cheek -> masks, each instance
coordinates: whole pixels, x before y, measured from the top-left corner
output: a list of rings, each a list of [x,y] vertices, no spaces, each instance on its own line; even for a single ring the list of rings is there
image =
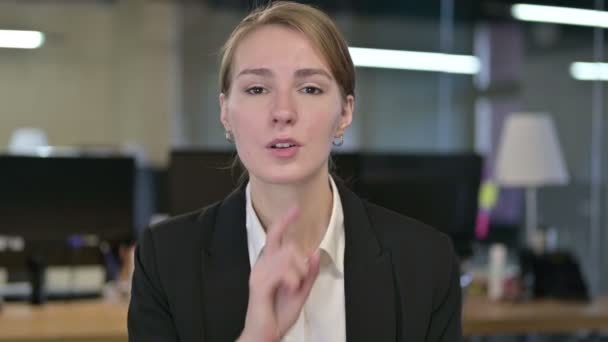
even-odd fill
[[[329,113],[326,111],[322,112],[319,112],[318,115],[314,115],[314,119],[310,123],[308,127],[308,135],[311,141],[314,142],[316,154],[322,151],[327,152],[331,149],[333,140],[336,134],[339,121],[339,117],[337,117],[335,113]]]
[[[331,117],[325,120],[318,120],[318,121],[316,129],[321,135],[322,133],[326,141],[331,141],[336,132],[338,121],[334,116]]]
[[[331,110],[327,110],[319,116],[326,118],[323,120],[317,120],[317,129],[325,134],[331,140],[335,135],[340,124],[341,120],[341,115],[342,107],[335,105],[337,106],[332,106]]]
[[[249,104],[242,101],[235,101],[229,104],[227,112],[234,134],[237,136],[237,140],[241,140],[246,139],[253,134],[257,126],[261,124],[260,108],[252,103]]]

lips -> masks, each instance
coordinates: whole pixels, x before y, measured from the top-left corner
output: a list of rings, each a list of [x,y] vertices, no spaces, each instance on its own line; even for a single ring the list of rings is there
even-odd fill
[[[267,149],[274,158],[283,162],[289,160],[297,156],[301,146],[299,142],[293,139],[289,138],[282,138],[280,139],[276,139],[272,141],[267,145]]]
[[[267,148],[276,149],[286,149],[294,147],[299,147],[300,145],[296,140],[287,138],[288,139],[276,139],[270,142],[267,146]]]

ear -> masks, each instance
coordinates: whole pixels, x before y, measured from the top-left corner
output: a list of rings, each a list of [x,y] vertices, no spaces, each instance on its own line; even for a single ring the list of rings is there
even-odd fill
[[[336,134],[338,136],[344,135],[345,130],[351,125],[353,116],[354,108],[354,96],[348,95],[345,100],[338,127]]]
[[[225,94],[224,93],[220,93],[219,97],[220,113],[220,120],[224,127],[226,131],[231,131],[230,125],[228,117],[227,106],[227,98]]]

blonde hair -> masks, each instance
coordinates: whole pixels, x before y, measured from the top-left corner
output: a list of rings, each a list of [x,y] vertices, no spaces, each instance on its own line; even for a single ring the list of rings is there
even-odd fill
[[[355,75],[354,66],[345,39],[329,16],[312,6],[291,2],[279,1],[257,9],[244,18],[234,30],[223,47],[219,76],[220,91],[228,96],[232,79],[232,66],[235,52],[241,40],[250,33],[265,25],[281,25],[303,33],[312,43],[328,64],[329,68],[339,87],[344,98],[349,95],[354,96],[355,82]]]

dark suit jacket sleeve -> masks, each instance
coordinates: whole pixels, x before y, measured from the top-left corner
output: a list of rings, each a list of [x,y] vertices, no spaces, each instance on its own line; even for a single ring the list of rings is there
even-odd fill
[[[178,341],[177,335],[169,305],[161,284],[157,266],[154,243],[151,229],[146,229],[138,243],[135,254],[135,268],[133,276],[131,299],[128,314],[128,330],[130,342],[159,341]]]
[[[449,252],[449,260],[445,260],[448,267],[443,268],[448,272],[442,272],[437,293],[437,298],[439,299],[433,309],[429,330],[428,341],[445,342],[459,342],[462,338],[462,328],[461,326],[462,306],[460,280],[460,270],[458,261],[452,244],[446,236],[446,248]]]

